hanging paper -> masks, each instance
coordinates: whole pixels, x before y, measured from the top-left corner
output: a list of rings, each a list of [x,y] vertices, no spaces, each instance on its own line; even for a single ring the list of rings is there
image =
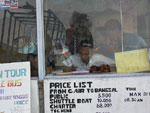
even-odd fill
[[[130,51],[115,53],[115,58],[117,70],[118,73],[128,73],[137,72],[146,71],[150,70],[150,67],[148,57],[147,49],[143,49],[139,50]]]

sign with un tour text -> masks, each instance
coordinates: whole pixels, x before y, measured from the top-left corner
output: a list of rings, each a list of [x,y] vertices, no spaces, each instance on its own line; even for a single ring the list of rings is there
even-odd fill
[[[57,79],[46,80],[44,81],[45,109],[45,113],[150,113],[150,77],[118,77],[110,78],[106,77],[108,78],[88,78],[82,79],[84,78],[59,79],[61,78]]]
[[[17,63],[14,63],[0,64],[0,113],[31,113],[30,94],[30,63],[28,62],[21,62]]]

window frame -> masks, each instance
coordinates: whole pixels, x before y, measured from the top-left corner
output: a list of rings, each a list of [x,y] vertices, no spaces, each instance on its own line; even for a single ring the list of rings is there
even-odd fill
[[[145,72],[135,73],[127,73],[121,74],[115,73],[111,74],[111,73],[108,74],[102,74],[101,76],[97,75],[94,75],[90,74],[82,76],[83,75],[78,75],[74,76],[74,75],[69,76],[65,76],[65,75],[60,77],[59,75],[59,77],[55,76],[46,76],[45,55],[45,50],[44,35],[44,30],[43,15],[44,11],[43,13],[43,6],[44,0],[36,0],[36,11],[37,27],[37,40],[38,56],[38,74],[39,80],[41,80],[53,78],[53,79],[58,78],[74,78],[78,77],[85,78],[98,78],[96,77],[101,78],[106,77],[106,75],[107,75],[108,79],[110,77],[126,77],[141,76],[141,77],[144,76],[149,76],[150,74],[150,73],[147,72],[143,73]],[[121,1],[123,0],[119,0]]]
[[[38,74],[39,80],[43,80],[45,76],[46,72],[45,74],[45,51],[44,36],[44,30],[43,15],[43,0],[36,0],[36,13],[37,17],[36,15],[37,21],[37,40],[38,56]]]

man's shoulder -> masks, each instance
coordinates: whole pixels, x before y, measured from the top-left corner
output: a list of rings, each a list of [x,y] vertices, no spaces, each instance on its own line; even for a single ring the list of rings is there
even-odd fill
[[[73,54],[75,55],[71,55],[70,57],[75,58],[80,58],[80,55],[78,54]]]
[[[144,40],[140,35],[132,33],[124,33],[124,38],[127,40],[139,40],[142,41],[140,40],[144,41]]]
[[[132,33],[124,33],[124,37],[127,38],[131,39],[134,38],[138,38],[136,37],[141,38],[142,38],[142,37],[136,34]]]
[[[66,59],[69,60],[70,60],[74,63],[80,61],[81,59],[79,54],[76,54],[72,55],[68,58]]]
[[[92,56],[92,58],[103,56],[101,57],[105,56],[104,55],[96,53],[95,52]]]
[[[98,61],[105,62],[107,64],[114,64],[115,63],[114,60],[107,57],[101,54],[93,54],[91,60],[94,61]]]
[[[131,33],[124,33],[125,42],[128,43],[136,43],[137,44],[138,43],[145,46],[146,48],[146,43],[144,39],[139,35]]]

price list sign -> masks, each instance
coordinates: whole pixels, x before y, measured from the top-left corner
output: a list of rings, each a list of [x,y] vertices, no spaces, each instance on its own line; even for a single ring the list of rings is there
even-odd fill
[[[45,113],[150,113],[150,106],[149,108],[150,100],[150,77],[116,77],[114,78],[88,78],[82,79],[84,78],[79,78],[73,79],[75,78],[67,79],[57,79],[45,80],[44,82],[44,86],[45,108]]]

